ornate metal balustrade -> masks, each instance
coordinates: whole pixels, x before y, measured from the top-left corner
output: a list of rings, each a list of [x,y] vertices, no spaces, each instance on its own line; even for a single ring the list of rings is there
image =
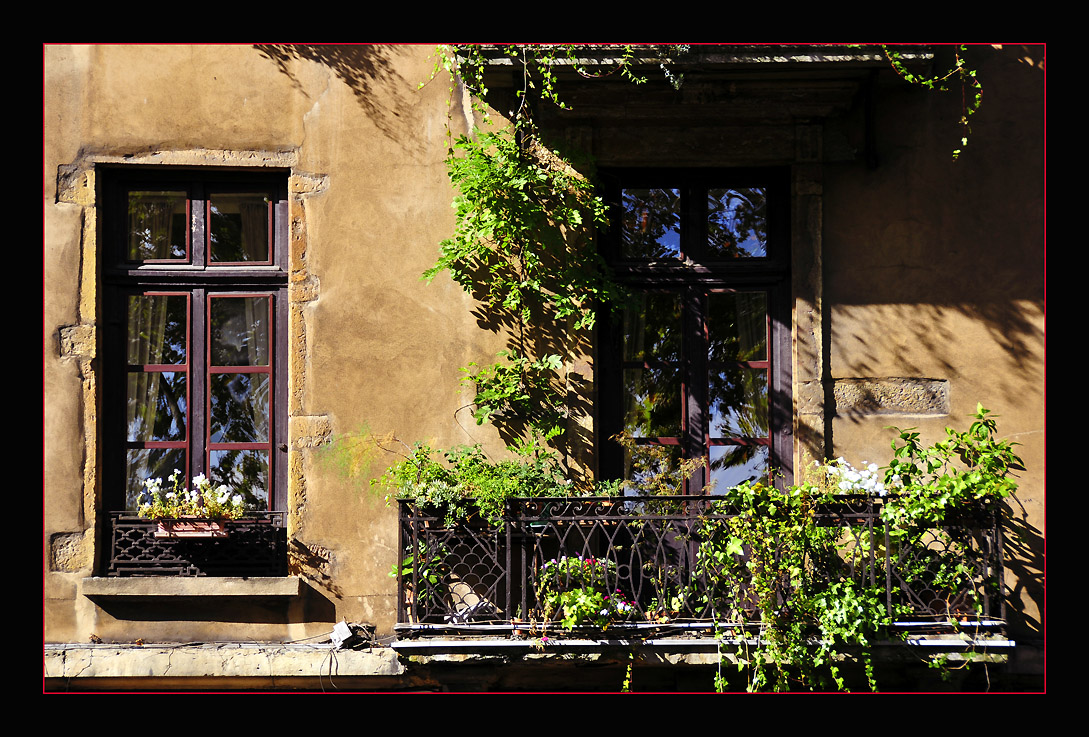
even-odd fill
[[[250,513],[247,518],[225,522],[226,535],[219,537],[185,537],[173,538],[157,536],[158,525],[155,520],[139,517],[127,512],[110,513],[110,558],[107,576],[287,576],[286,534],[283,512]]]
[[[408,500],[400,502],[401,568],[399,579],[400,622],[464,627],[543,618],[541,590],[557,591],[580,584],[571,578],[571,565],[557,563],[582,558],[597,587],[618,594],[631,608],[630,621],[756,624],[760,616],[745,579],[748,550],[734,551],[728,563],[711,564],[707,552],[737,513],[712,496],[685,497],[543,498],[511,500],[499,526],[474,518],[450,524],[442,509],[421,507]],[[915,623],[1003,619],[1001,533],[995,513],[967,514],[953,525],[932,531],[910,543],[889,536],[881,521],[881,498],[843,497],[813,510],[815,521],[836,539],[834,560],[812,561],[814,573],[884,589],[885,603],[893,613],[909,610]],[[968,569],[954,589],[936,573],[938,556],[951,551]],[[783,584],[778,595],[783,602],[791,595]]]

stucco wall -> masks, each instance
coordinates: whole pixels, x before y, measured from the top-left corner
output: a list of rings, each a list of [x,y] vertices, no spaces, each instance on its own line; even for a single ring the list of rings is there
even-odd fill
[[[500,449],[495,432],[457,411],[470,400],[457,387],[458,366],[489,360],[504,340],[476,325],[473,301],[443,275],[429,286],[418,279],[453,226],[452,192],[445,173],[446,125],[456,134],[466,128],[464,101],[443,76],[432,80],[431,47],[46,46],[45,55],[45,389],[46,640],[83,642],[93,633],[105,640],[298,639],[327,632],[334,620],[370,621],[387,633],[394,621],[395,512],[367,487],[367,475],[347,479],[316,452],[332,436],[362,431],[440,446],[478,442]],[[746,165],[792,165],[794,186],[795,405],[806,450],[885,464],[889,456],[890,425],[915,426],[934,439],[946,424],[964,426],[977,401],[996,411],[1001,432],[1023,443],[1022,497],[1033,529],[1043,531],[1043,72],[1020,49],[975,50],[987,96],[964,155],[953,164],[958,101],[886,80],[876,90],[878,168],[867,168],[859,153],[864,145],[863,112],[857,102],[825,127],[779,115],[763,143],[750,121],[727,131],[704,120],[690,128],[643,121],[643,129],[578,122],[568,130],[609,164]],[[268,167],[290,171],[289,499],[292,572],[307,579],[307,600],[278,610],[248,609],[224,623],[198,607],[183,618],[142,619],[139,610],[106,610],[80,595],[80,580],[92,574],[101,496],[96,337],[100,318],[94,166],[100,163]],[[1022,632],[1039,630],[1042,541],[1034,541],[1015,568]],[[939,386],[943,402],[912,414],[910,402],[866,403],[857,397],[903,380],[915,388]],[[697,85],[682,95],[688,105],[703,101]],[[377,451],[375,473],[397,458]],[[645,156],[631,141],[654,141]]]
[[[61,355],[60,332],[78,325],[94,339],[100,301],[80,288],[96,285],[93,173],[95,163],[136,163],[289,168],[291,234],[290,466],[291,564],[330,605],[279,613],[271,623],[256,615],[231,624],[232,638],[282,639],[329,631],[333,618],[374,623],[387,632],[394,621],[394,582],[387,575],[396,553],[395,513],[360,479],[349,479],[315,457],[315,448],[333,436],[369,427],[374,433],[450,445],[467,441],[497,445],[493,432],[453,413],[466,402],[456,386],[457,368],[495,353],[502,342],[475,326],[469,298],[445,278],[427,286],[418,276],[434,262],[438,242],[452,230],[451,190],[444,168],[449,90],[445,79],[428,82],[433,68],[429,47],[254,48],[246,46],[46,46],[47,149],[43,178],[47,228],[45,351],[46,478],[47,640],[83,641],[93,632],[105,640],[224,637],[216,621],[178,623],[116,619],[78,594],[80,580],[90,574],[95,506],[103,491],[93,474],[99,436],[94,426],[95,364],[73,352]],[[386,466],[397,457],[378,452],[375,466]],[[456,115],[448,121],[456,133],[463,122]],[[58,188],[58,171],[65,171],[66,183]]]
[[[975,47],[970,58],[984,87],[983,108],[972,120],[969,144],[956,162],[950,152],[959,145],[960,90],[937,94],[897,84],[882,87],[878,95],[876,127],[880,163],[872,171],[854,163],[824,166],[824,305],[828,313],[829,367],[838,405],[830,426],[832,455],[845,455],[850,462],[888,463],[894,432],[887,427],[918,427],[927,443],[943,438],[946,425],[965,431],[979,402],[997,416],[999,435],[1016,441],[1026,470],[1019,474],[1019,499],[1028,514],[1030,552],[1021,549],[1011,563],[1016,605],[1010,613],[1022,638],[1041,633],[1045,450],[1044,442],[1043,85],[1041,49]],[[886,405],[867,396],[904,380],[942,382],[947,392],[945,407],[903,401]]]

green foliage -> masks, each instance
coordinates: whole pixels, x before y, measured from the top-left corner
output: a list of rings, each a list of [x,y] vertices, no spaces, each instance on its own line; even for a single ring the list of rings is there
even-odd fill
[[[894,456],[886,470],[886,486],[891,489],[902,488],[905,492],[892,498],[884,507],[884,519],[902,535],[919,528],[941,526],[950,513],[967,508],[974,504],[993,504],[1010,496],[1018,487],[1010,475],[1014,470],[1024,470],[1021,459],[1013,452],[1014,443],[996,438],[996,423],[989,410],[978,404],[974,420],[967,431],[959,432],[951,428],[946,428],[946,439],[926,448],[920,443],[920,434],[913,428],[903,430],[892,428],[900,435],[891,443]]]
[[[462,384],[472,384],[476,390],[473,415],[478,426],[498,415],[513,414],[526,420],[532,428],[547,440],[563,432],[565,417],[562,407],[562,398],[551,385],[553,373],[561,368],[561,357],[553,353],[534,361],[510,351],[500,351],[498,357],[506,359],[506,363],[501,362],[481,367],[474,363],[460,370],[467,375],[462,378]]]
[[[931,590],[941,596],[970,590],[976,595],[971,603],[979,609],[977,575],[981,553],[966,531],[965,514],[993,509],[1017,489],[1010,472],[1024,469],[1010,442],[996,439],[996,424],[989,411],[978,404],[973,423],[965,433],[947,427],[946,439],[925,447],[914,430],[903,430],[892,444],[894,455],[881,485],[874,480],[875,465],[858,472],[840,459],[817,468],[812,480],[783,492],[756,483],[727,490],[716,506],[728,516],[704,520],[699,533],[697,575],[707,580],[701,602],[716,621],[760,621],[758,647],[747,657],[739,657],[739,669],[750,667],[749,690],[787,690],[793,681],[806,688],[847,688],[839,665],[847,649],[858,650],[871,689],[877,689],[869,648],[877,637],[889,637],[888,625],[907,611],[886,609],[882,587],[869,587],[852,575],[846,561],[859,554],[874,553],[893,569],[894,578],[908,583],[915,590]],[[893,549],[869,551],[865,542],[835,528],[816,524],[813,512],[817,504],[831,503],[843,492],[883,496],[882,515]],[[720,668],[715,688],[725,689],[728,683]],[[931,660],[932,667],[947,669],[946,658]],[[882,540],[884,530],[878,528],[874,539]]]
[[[513,114],[515,120],[524,121],[529,117],[525,105],[526,99],[532,94],[563,109],[570,109],[559,95],[555,70],[561,66],[571,68],[582,78],[604,78],[615,74],[635,84],[644,84],[647,78],[635,72],[636,50],[632,45],[618,45],[610,49],[614,55],[611,67],[599,70],[590,68],[579,55],[588,50],[596,56],[600,51],[600,47],[571,44],[507,44],[494,47],[495,55],[506,56],[521,73],[523,85],[517,93],[522,105]],[[489,50],[480,45],[439,45],[435,73],[441,68],[452,74],[456,71],[467,87],[478,100],[483,100],[489,93],[484,81],[484,71],[488,61]],[[690,46],[683,44],[640,46],[640,54],[644,62],[657,63],[665,78],[676,89],[680,89],[684,75],[675,74],[670,67],[672,59],[688,52]],[[479,109],[482,114],[487,114],[487,109]]]
[[[438,262],[423,274],[429,282],[443,271],[482,303],[487,314],[499,324],[514,323],[513,347],[503,361],[473,371],[477,363],[463,369],[477,388],[474,415],[476,421],[523,419],[546,441],[563,433],[564,399],[551,388],[563,363],[554,349],[532,360],[523,337],[528,326],[570,325],[564,331],[570,337],[593,328],[598,304],[619,304],[623,291],[613,282],[591,239],[594,230],[608,226],[607,209],[589,179],[559,153],[541,144],[529,112],[531,95],[565,109],[555,71],[560,63],[587,77],[617,73],[635,83],[646,81],[632,72],[633,47],[618,48],[614,69],[593,73],[578,59],[579,47],[571,45],[511,45],[491,47],[464,45],[439,47],[435,73],[443,69],[463,81],[472,95],[472,105],[485,123],[453,142],[447,162],[449,178],[459,193],[455,196],[456,224],[454,235],[441,242]],[[491,129],[484,74],[489,54],[507,56],[522,73],[522,86],[517,91],[519,106],[509,113],[510,127]],[[682,52],[681,48],[658,48],[662,68],[675,85],[681,82],[668,71],[667,54]]]
[[[876,688],[864,649],[891,621],[882,601],[883,589],[868,588],[851,577],[844,558],[854,539],[835,528],[818,525],[812,511],[817,503],[831,501],[834,495],[809,482],[785,491],[760,484],[744,484],[727,491],[715,508],[729,516],[706,518],[701,526],[696,575],[708,582],[701,597],[705,615],[720,621],[759,621],[760,633],[756,650],[738,658],[738,669],[750,668],[749,690],[789,690],[792,680],[806,688],[847,688],[839,667],[842,652],[849,647],[862,647],[871,688]],[[715,682],[722,691],[728,683],[720,668]],[[827,474],[822,467],[817,478]]]
[[[952,159],[957,160],[968,143],[968,139],[971,132],[969,120],[982,106],[982,86],[977,77],[977,70],[970,68],[961,56],[968,50],[964,44],[955,47],[953,63],[948,71],[929,76],[915,74],[908,70],[899,51],[883,45],[882,49],[896,73],[906,81],[934,91],[949,91],[952,85],[959,81],[962,103],[962,110],[959,124],[962,129],[960,148],[953,150]]]
[[[940,597],[953,596],[955,592],[971,589],[978,608],[979,591],[973,582],[981,561],[981,551],[966,536],[964,525],[955,525],[970,515],[997,513],[1004,502],[1018,488],[1011,472],[1024,470],[1022,462],[1012,449],[1018,444],[996,438],[996,421],[989,411],[979,404],[969,429],[963,432],[946,427],[945,439],[924,447],[915,428],[903,430],[894,428],[899,435],[892,443],[894,456],[885,472],[886,486],[895,493],[882,506],[882,516],[894,545],[901,548],[924,549],[930,553],[911,558],[903,563],[899,574],[905,581],[922,582]],[[956,556],[939,554],[938,550],[956,550]],[[965,614],[963,603],[956,605]]]
[[[149,478],[144,481],[145,488],[137,514],[141,517],[156,519],[167,519],[183,517],[199,517],[213,520],[238,519],[244,515],[246,508],[242,495],[233,493],[225,484],[214,488],[211,481],[201,474],[192,479],[192,489],[185,489],[181,470],[175,469],[168,479],[171,483],[171,489],[167,491],[162,490],[162,478]]]
[[[747,673],[747,690],[847,689],[841,664],[850,657],[859,657],[870,688],[877,690],[870,650],[876,641],[894,638],[889,625],[910,613],[900,604],[888,609],[883,585],[872,587],[854,564],[871,556],[914,591],[934,591],[939,597],[979,589],[980,552],[965,524],[965,513],[1001,504],[1016,488],[1009,474],[1022,468],[1010,442],[997,439],[995,419],[980,405],[967,432],[947,428],[944,439],[926,447],[915,430],[901,430],[882,484],[875,463],[856,470],[841,458],[815,467],[807,480],[784,491],[759,482],[722,490],[686,539],[696,545],[696,559],[689,583],[677,585],[646,611],[654,621],[669,621],[684,610],[714,622],[719,643],[728,634],[757,641],[736,654],[737,669]],[[514,459],[490,462],[479,447],[459,447],[441,454],[419,444],[379,482],[421,504],[444,507],[448,526],[474,513],[497,525],[509,497],[572,496],[555,456],[530,442],[513,449]],[[535,592],[542,616],[567,628],[583,625],[605,627],[629,619],[637,607],[618,587],[618,564],[612,559],[562,556],[539,567]],[[873,536],[853,534],[854,527],[823,524],[817,510],[823,505],[842,503],[842,494],[878,498],[884,515]],[[445,551],[412,550],[391,575],[416,573],[432,595],[443,595]],[[676,492],[687,471],[683,470],[626,482],[626,488],[640,496]],[[671,514],[677,501],[662,497],[645,499],[630,509],[632,515]],[[675,572],[647,569],[643,575],[661,575],[650,588],[664,593]],[[715,688],[728,688],[728,669],[720,666]],[[963,613],[978,615],[979,596],[961,603],[977,609]],[[617,493],[619,486],[597,487],[596,492]],[[940,545],[929,545],[933,535],[943,536]]]
[[[674,449],[668,446],[639,444],[630,434],[622,433],[609,438],[625,449],[632,461],[631,479],[621,482],[621,486],[640,496],[676,495],[685,493],[685,482],[691,479],[696,470],[706,465],[706,458],[681,459]],[[701,491],[707,494],[710,490],[710,486]]]
[[[401,498],[414,499],[419,505],[444,508],[448,526],[477,512],[493,524],[501,520],[508,499],[520,496],[536,497],[569,496],[572,487],[565,481],[556,457],[530,442],[510,449],[514,458],[495,462],[489,460],[479,446],[460,446],[441,453],[444,462],[435,459],[436,451],[426,445],[417,444],[406,458],[388,469],[385,475],[371,483],[384,486]]]
[[[561,614],[561,626],[568,628],[580,625],[591,625],[605,628],[611,623],[629,618],[634,611],[634,602],[626,601],[620,589],[611,590],[610,581],[616,581],[616,562],[604,559],[563,556],[545,563],[539,571],[539,581],[536,593],[545,619],[551,619],[557,614]]]
[[[445,548],[429,549],[426,541],[420,540],[416,552],[412,551],[411,547],[407,548],[399,563],[393,563],[389,575],[392,579],[400,577],[407,582],[419,581],[421,590],[415,593],[419,605],[426,607],[443,601],[447,595],[449,588],[446,582],[450,569],[445,560],[448,553]],[[417,575],[413,576],[414,570]]]
[[[488,309],[511,313],[525,322],[574,319],[573,330],[593,327],[595,301],[612,300],[617,288],[608,280],[601,258],[586,236],[589,229],[607,226],[606,206],[589,182],[556,153],[539,146],[521,146],[510,128],[495,132],[475,131],[472,137],[461,136],[447,162],[449,177],[459,192],[454,201],[457,223],[454,235],[440,243],[440,260],[423,275],[429,281],[445,270],[455,282],[480,299]]]

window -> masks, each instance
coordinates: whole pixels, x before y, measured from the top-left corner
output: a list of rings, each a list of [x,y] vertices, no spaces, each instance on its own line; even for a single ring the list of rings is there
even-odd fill
[[[163,170],[104,171],[106,253],[103,272],[106,306],[104,419],[107,434],[105,467],[108,504],[114,509],[135,509],[146,477],[166,478],[177,468],[188,478],[201,473],[243,495],[250,507],[271,510],[286,508],[286,391],[285,350],[286,324],[286,175]]]
[[[601,417],[606,439],[601,446],[602,470],[611,477],[636,478],[674,467],[681,458],[704,458],[708,464],[690,480],[688,491],[695,492],[711,481],[720,489],[748,480],[789,478],[791,472],[788,181],[783,171],[662,170],[651,172],[609,172],[605,174],[614,221],[604,248],[616,278],[630,289],[633,298],[619,316],[603,321]],[[611,440],[618,434],[630,439],[622,445]]]

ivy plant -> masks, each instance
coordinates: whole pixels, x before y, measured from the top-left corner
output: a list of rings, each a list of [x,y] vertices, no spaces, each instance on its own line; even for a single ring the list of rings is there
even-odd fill
[[[967,46],[962,44],[954,47],[954,60],[947,71],[940,71],[933,75],[926,75],[910,71],[904,61],[902,53],[893,47],[882,45],[882,50],[892,67],[901,78],[910,83],[934,91],[950,91],[953,84],[959,83],[961,95],[961,116],[958,122],[961,128],[960,147],[953,150],[952,155],[953,161],[957,160],[967,145],[971,131],[970,119],[981,108],[983,89],[976,70],[969,66],[964,56],[967,51]]]
[[[560,96],[556,70],[562,63],[586,78],[617,74],[637,84],[646,80],[633,72],[635,52],[631,46],[619,47],[610,68],[590,67],[579,59],[580,47],[573,45],[532,44],[485,47],[477,45],[439,46],[437,66],[465,84],[481,124],[453,141],[446,163],[450,179],[457,191],[455,234],[441,242],[439,260],[422,275],[429,281],[444,272],[480,302],[491,320],[511,331],[510,345],[493,364],[463,368],[476,388],[473,415],[478,424],[521,417],[536,436],[549,440],[563,433],[566,417],[562,394],[557,391],[564,353],[593,327],[598,306],[621,304],[624,293],[612,279],[592,240],[594,232],[608,226],[607,207],[594,188],[589,167],[578,168],[560,152],[543,145],[531,113],[537,101],[568,108]],[[521,71],[521,86],[516,90],[517,106],[508,113],[507,125],[496,125],[485,100],[489,93],[484,80],[489,54],[505,56]],[[561,325],[562,343],[541,351],[526,335],[531,327]],[[667,53],[684,53],[681,47],[661,47],[659,64],[673,83],[680,84],[679,76],[669,73]],[[532,340],[539,341],[543,331],[535,331]]]

